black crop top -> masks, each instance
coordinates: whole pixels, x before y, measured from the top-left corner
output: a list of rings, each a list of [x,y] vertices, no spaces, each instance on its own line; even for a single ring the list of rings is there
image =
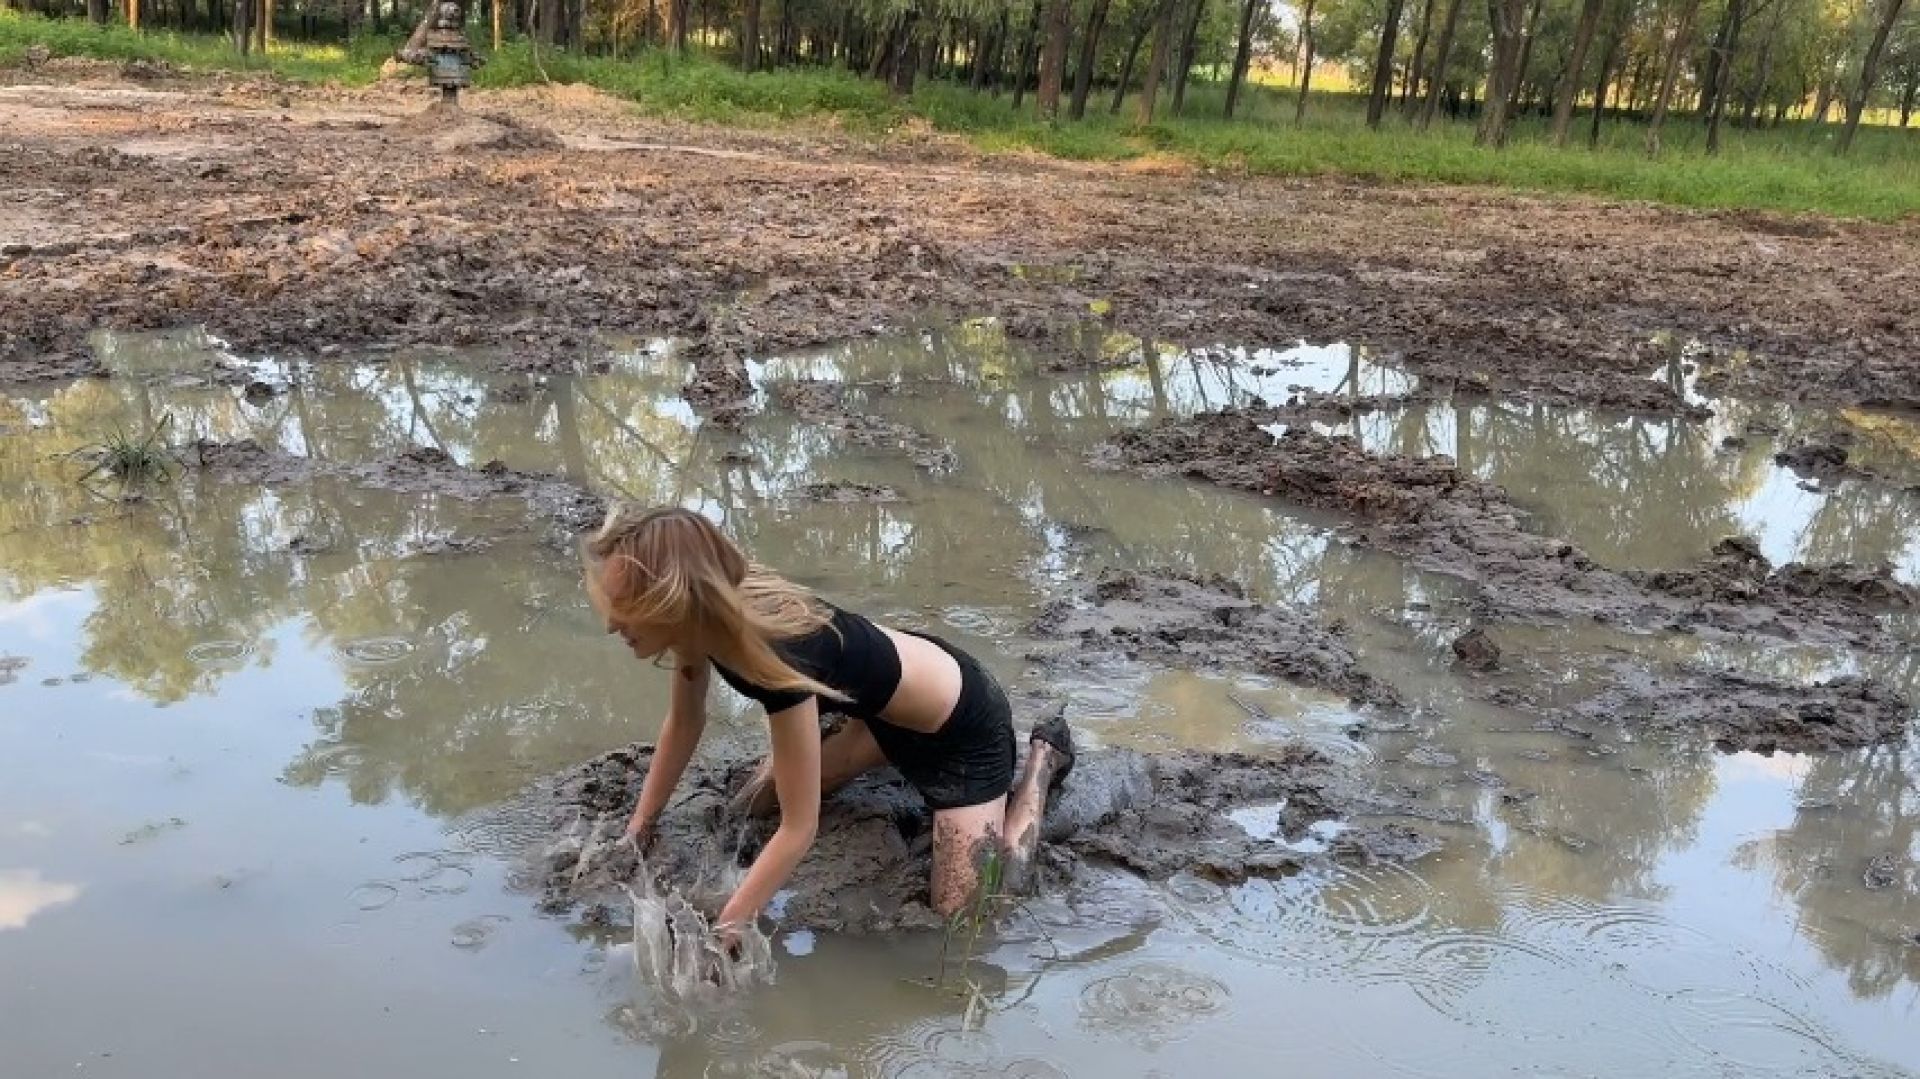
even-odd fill
[[[902,675],[900,656],[891,639],[867,618],[829,605],[833,613],[831,623],[802,638],[775,643],[774,650],[796,670],[848,696],[848,701],[821,699],[821,712],[836,712],[862,719],[876,719],[897,691]],[[767,689],[751,683],[715,659],[711,665],[735,691],[763,705],[769,714],[799,705],[815,695],[802,690]]]

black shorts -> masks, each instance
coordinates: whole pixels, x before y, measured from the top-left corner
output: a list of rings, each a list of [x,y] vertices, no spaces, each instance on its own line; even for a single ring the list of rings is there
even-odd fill
[[[995,678],[971,656],[935,636],[916,634],[939,646],[956,660],[962,676],[961,693],[948,719],[938,731],[930,734],[899,727],[876,717],[866,723],[889,762],[921,793],[928,806],[935,811],[985,804],[1008,793],[1013,785],[1016,750],[1011,704]]]

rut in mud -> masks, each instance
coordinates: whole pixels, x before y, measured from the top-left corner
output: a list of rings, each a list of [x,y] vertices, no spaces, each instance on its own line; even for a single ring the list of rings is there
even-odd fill
[[[1356,541],[1409,558],[1417,566],[1476,584],[1476,606],[1492,617],[1549,621],[1570,616],[1655,628],[1684,627],[1890,647],[1872,615],[1881,608],[1911,604],[1913,590],[1892,579],[1891,569],[1767,567],[1752,548],[1737,541],[1695,572],[1633,575],[1603,568],[1572,544],[1528,530],[1525,513],[1498,487],[1465,474],[1448,458],[1366,453],[1354,440],[1293,425],[1274,435],[1272,414],[1255,409],[1209,413],[1118,433],[1096,456],[1096,462],[1153,475],[1178,474],[1346,515],[1353,521]],[[1725,550],[1748,551],[1731,567]]]

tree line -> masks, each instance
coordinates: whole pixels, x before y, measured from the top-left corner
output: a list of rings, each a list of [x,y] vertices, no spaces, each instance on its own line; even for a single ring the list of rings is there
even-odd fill
[[[1377,128],[1394,119],[1424,130],[1440,115],[1472,118],[1478,143],[1504,146],[1518,117],[1537,116],[1557,146],[1573,140],[1576,112],[1588,109],[1587,141],[1598,141],[1603,116],[1626,115],[1643,122],[1648,153],[1658,153],[1666,126],[1683,113],[1704,126],[1706,153],[1718,153],[1725,128],[1777,125],[1790,116],[1843,123],[1834,145],[1844,154],[1871,108],[1907,127],[1920,101],[1920,0],[1290,0],[697,0],[465,0],[478,43],[520,35],[548,47],[616,55],[695,48],[732,57],[745,71],[824,65],[858,72],[906,95],[923,78],[941,79],[1032,108],[1043,121],[1082,119],[1102,91],[1107,112],[1118,113],[1131,96],[1137,123],[1189,111],[1189,87],[1204,80],[1224,90],[1208,107],[1232,119],[1253,73],[1289,69],[1295,120],[1305,117],[1314,70],[1345,69],[1365,92],[1364,124]],[[278,31],[312,39],[405,31],[421,14],[424,0],[7,0],[41,14],[231,34],[238,48],[264,47]]]

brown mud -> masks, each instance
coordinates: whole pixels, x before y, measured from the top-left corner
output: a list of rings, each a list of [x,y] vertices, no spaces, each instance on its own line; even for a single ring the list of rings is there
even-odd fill
[[[1096,462],[1151,474],[1184,475],[1347,516],[1357,542],[1406,557],[1419,567],[1476,584],[1475,606],[1486,615],[1514,620],[1553,621],[1581,617],[1627,626],[1756,634],[1793,640],[1842,642],[1885,650],[1895,646],[1872,615],[1877,608],[1911,602],[1911,591],[1880,569],[1787,567],[1772,571],[1745,540],[1726,545],[1701,569],[1682,573],[1631,574],[1603,568],[1571,543],[1530,531],[1526,513],[1499,487],[1464,474],[1449,458],[1366,453],[1353,439],[1290,426],[1276,437],[1270,410],[1239,410],[1204,414],[1119,433],[1096,453]],[[1726,550],[1739,551],[1738,566],[1728,564]]]
[[[463,466],[441,450],[419,446],[367,462],[351,464],[313,459],[263,447],[251,439],[228,443],[200,440],[189,444],[183,455],[187,463],[215,480],[259,484],[283,484],[323,477],[340,478],[367,488],[413,494],[441,495],[468,501],[496,498],[523,499],[534,516],[576,533],[591,529],[605,519],[607,500],[559,476],[511,469],[496,459],[475,467]]]
[[[1438,850],[1438,841],[1399,824],[1350,824],[1326,843],[1302,843],[1310,826],[1378,807],[1351,773],[1309,749],[1290,747],[1268,757],[1188,751],[1149,756],[1122,750],[1088,750],[1049,804],[1037,863],[1042,887],[1070,889],[1104,871],[1121,870],[1156,880],[1187,872],[1225,883],[1281,875],[1336,860],[1414,860]],[[919,796],[890,769],[881,769],[825,799],[816,844],[789,879],[777,916],[782,927],[863,932],[941,928],[927,903],[931,856],[931,818]],[[546,909],[556,912],[582,905],[587,921],[623,925],[630,912],[625,890],[641,867],[634,847],[614,841],[631,812],[651,758],[652,746],[637,744],[602,755],[532,788],[516,812],[531,812],[563,840],[542,855],[529,873]],[[647,868],[700,902],[724,901],[723,870],[750,862],[778,822],[733,819],[727,806],[755,765],[745,757],[691,766],[647,856]],[[1228,816],[1229,811],[1273,805],[1272,836],[1256,836]]]
[[[937,135],[866,144],[826,129],[739,133],[638,119],[611,99],[572,86],[470,95],[473,119],[436,118],[413,87],[295,88],[252,78],[114,78],[114,65],[47,66],[0,90],[0,189],[0,382],[98,373],[88,333],[202,324],[241,351],[322,354],[367,344],[489,346],[502,367],[558,369],[573,364],[607,332],[687,337],[708,381],[746,355],[873,334],[928,313],[992,314],[1042,345],[1097,304],[1116,328],[1159,342],[1358,340],[1400,355],[1410,372],[1467,388],[1661,413],[1688,409],[1673,388],[1645,377],[1666,357],[1652,336],[1665,332],[1709,347],[1703,383],[1749,395],[1920,406],[1905,358],[1920,329],[1920,293],[1885,286],[1920,261],[1920,222],[1788,228],[1767,215],[1730,215],[1450,188],[1254,178],[979,154]],[[466,126],[486,134],[441,152],[434,143]]]
[[[1146,573],[1108,570],[1074,594],[1048,604],[1028,630],[1044,642],[1029,657],[1051,668],[1098,669],[1120,659],[1198,670],[1228,669],[1258,673],[1341,694],[1358,703],[1397,707],[1403,703],[1394,688],[1363,671],[1341,628],[1324,624],[1312,613],[1290,607],[1265,605],[1249,598],[1241,586],[1222,578],[1200,579],[1171,572]]]
[[[842,384],[815,380],[802,380],[779,385],[772,394],[779,405],[808,423],[825,426],[840,432],[852,445],[901,453],[919,468],[936,473],[950,471],[958,459],[951,448],[906,425],[851,408],[848,400],[850,388]]]

